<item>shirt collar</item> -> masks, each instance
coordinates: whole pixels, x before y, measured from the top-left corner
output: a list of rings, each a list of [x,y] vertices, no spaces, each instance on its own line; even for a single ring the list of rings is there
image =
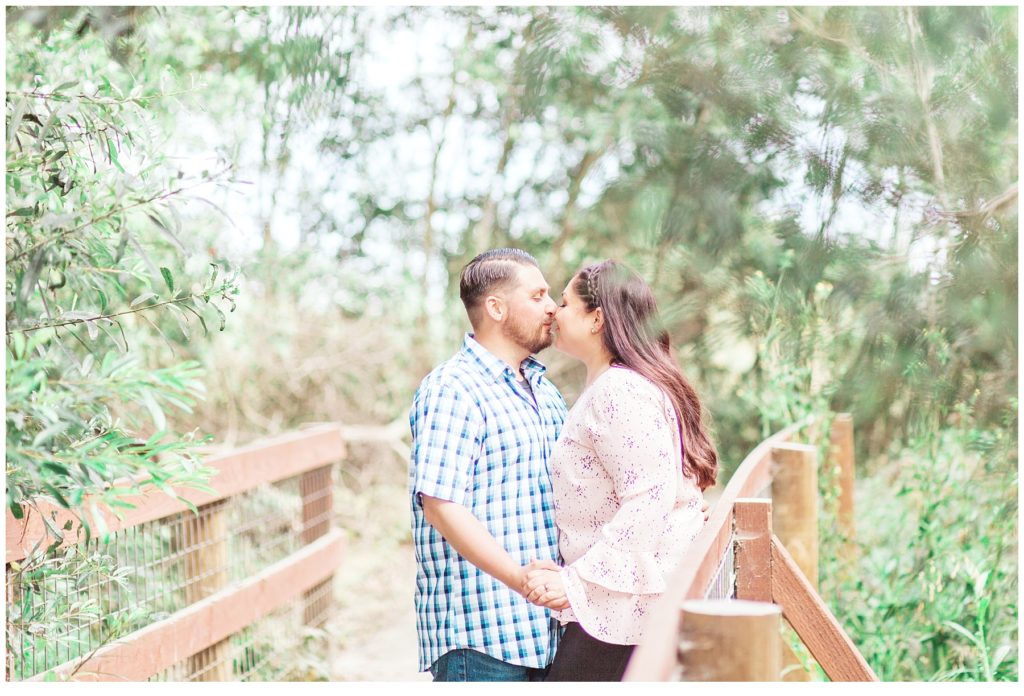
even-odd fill
[[[505,378],[518,379],[518,377],[508,365],[476,341],[472,333],[466,333],[462,350],[472,356],[481,367],[497,381]],[[521,364],[521,368],[525,376],[531,383],[546,371],[546,367],[532,356],[528,356]]]

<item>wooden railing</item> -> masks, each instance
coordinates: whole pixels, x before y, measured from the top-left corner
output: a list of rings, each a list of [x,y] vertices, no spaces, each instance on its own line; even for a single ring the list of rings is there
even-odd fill
[[[623,681],[712,680],[779,680],[788,652],[780,637],[780,623],[771,614],[781,614],[828,677],[834,681],[878,681],[876,677],[817,592],[817,454],[814,448],[792,442],[797,432],[814,424],[809,418],[766,439],[745,458],[716,503],[708,521],[675,572],[631,659]],[[852,536],[852,422],[847,414],[838,415],[832,429],[833,455],[841,471],[840,518],[843,529]],[[725,586],[725,592],[712,602],[713,588]],[[735,574],[723,570],[735,566]]]
[[[99,639],[96,647],[52,667],[53,657],[42,656],[40,671],[26,665],[19,672],[28,679],[145,680],[169,670],[184,678],[213,682],[246,677],[245,659],[232,652],[230,638],[286,605],[299,603],[304,624],[318,624],[331,603],[331,580],[343,554],[343,532],[332,528],[333,508],[332,466],[346,455],[339,426],[328,425],[290,434],[207,459],[203,463],[219,471],[209,484],[216,493],[174,489],[198,508],[198,516],[182,501],[155,490],[131,498],[121,517],[99,507],[109,539],[134,546],[125,555],[137,576],[131,602],[144,599],[162,607],[176,604],[167,616],[112,641]],[[53,542],[38,513],[16,521],[9,511],[6,522],[7,584],[19,576],[11,570],[33,550]],[[93,601],[108,609],[124,602],[121,594],[106,586],[99,588],[70,588],[78,602]],[[58,530],[68,522],[73,533],[79,519],[67,509],[37,501],[38,512],[51,517]],[[8,587],[8,599],[32,607],[26,596],[32,588]],[[96,641],[103,623],[96,624],[67,639]],[[247,542],[245,561],[252,567],[238,573],[235,567],[243,536]],[[61,547],[83,543],[83,537],[68,533]],[[25,648],[21,658],[33,652],[32,635],[20,637]],[[91,501],[86,499],[80,510],[90,511]],[[159,595],[151,588],[164,582]],[[9,655],[8,679],[12,678]]]

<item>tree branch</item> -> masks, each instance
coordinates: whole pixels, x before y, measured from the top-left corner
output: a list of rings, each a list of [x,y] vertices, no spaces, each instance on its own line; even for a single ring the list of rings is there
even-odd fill
[[[41,247],[61,239],[85,228],[112,217],[117,214],[175,196],[186,191],[204,184],[210,183],[219,176],[230,170],[230,167],[210,178],[190,185],[181,187],[172,191],[165,192],[121,208],[117,208],[68,230],[64,230],[57,234],[37,242],[31,246],[7,259],[8,264],[17,261]]]
[[[54,328],[103,320],[111,320],[115,317],[133,314],[166,305],[178,304],[204,295],[193,293],[177,299],[168,300],[161,302],[107,315],[98,315],[94,317],[76,319],[24,328],[18,328],[7,330],[6,335],[10,335],[17,332],[26,333],[38,330],[50,328]],[[209,294],[217,294],[216,290]],[[223,286],[223,290],[228,286]]]

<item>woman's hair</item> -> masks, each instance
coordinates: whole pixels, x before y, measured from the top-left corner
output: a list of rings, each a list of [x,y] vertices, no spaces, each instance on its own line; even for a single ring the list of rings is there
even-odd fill
[[[602,307],[605,326],[602,336],[604,345],[613,357],[612,364],[622,365],[637,372],[661,388],[672,401],[679,424],[684,473],[693,476],[702,490],[715,484],[718,468],[718,456],[703,422],[701,404],[697,394],[679,368],[672,351],[668,332],[661,326],[655,299],[651,290],[641,277],[617,261],[608,260],[582,268],[575,276],[574,289],[590,311]]]

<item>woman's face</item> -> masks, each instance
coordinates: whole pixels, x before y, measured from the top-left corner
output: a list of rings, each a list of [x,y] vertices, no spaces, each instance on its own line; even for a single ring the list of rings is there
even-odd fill
[[[590,331],[595,325],[595,309],[588,312],[584,302],[574,290],[575,276],[567,285],[562,294],[562,301],[555,315],[556,333],[555,348],[569,355],[581,359],[592,351],[599,343],[600,337]]]

